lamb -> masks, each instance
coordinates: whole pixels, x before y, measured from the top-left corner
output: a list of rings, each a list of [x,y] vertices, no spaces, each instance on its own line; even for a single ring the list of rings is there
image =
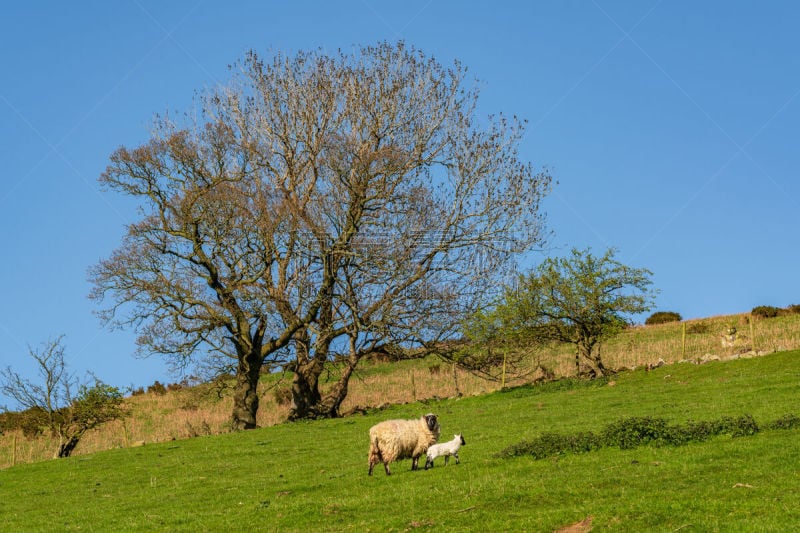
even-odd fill
[[[456,458],[456,464],[460,463],[458,452],[461,446],[466,444],[462,434],[455,434],[453,440],[443,443],[433,445],[428,448],[427,453],[427,457],[425,467],[426,470],[433,467],[434,458],[445,456],[445,465],[447,465],[449,460],[449,456],[452,455]]]
[[[384,464],[386,475],[391,475],[389,463],[406,458],[412,458],[412,471],[418,469],[419,457],[426,453],[429,447],[438,440],[440,433],[440,427],[436,415],[429,413],[418,419],[406,420],[388,420],[374,425],[369,432],[370,439],[369,460],[369,475],[372,475],[374,466],[380,462]]]

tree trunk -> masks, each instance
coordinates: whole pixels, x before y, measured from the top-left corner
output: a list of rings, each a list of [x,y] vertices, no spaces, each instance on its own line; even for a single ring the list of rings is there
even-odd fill
[[[605,367],[599,355],[593,358],[593,362],[596,369],[599,377],[607,376],[609,374],[609,370]]]
[[[62,441],[59,447],[57,455],[58,458],[62,458],[69,457],[79,443],[80,439],[80,435],[74,435],[65,441],[67,442]]]
[[[598,343],[596,353],[593,357],[593,361],[598,372],[598,376],[608,376],[609,372],[604,365],[601,358],[601,344]]]
[[[312,358],[307,364],[299,364],[295,369],[292,386],[292,407],[289,416],[289,420],[295,420],[307,418],[316,418],[318,415],[316,409],[321,400],[321,395],[319,391],[319,377],[322,371],[323,365]]]
[[[607,372],[600,357],[599,353],[595,356],[593,353],[594,344],[584,344],[582,343],[578,345],[578,350],[582,358],[589,364],[590,368],[589,374],[592,378],[605,376]],[[577,355],[576,357],[576,363],[577,361]]]
[[[260,354],[254,351],[240,358],[237,369],[236,382],[233,398],[232,427],[235,430],[253,429],[257,427],[256,418],[259,402],[257,390],[259,380],[262,361]]]
[[[320,402],[316,410],[319,416],[327,418],[336,418],[340,416],[340,407],[347,395],[348,391],[349,380],[356,366],[357,362],[349,362],[344,369],[341,377],[333,387]]]

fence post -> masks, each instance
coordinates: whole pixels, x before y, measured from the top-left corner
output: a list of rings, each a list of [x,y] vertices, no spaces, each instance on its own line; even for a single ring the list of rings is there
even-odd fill
[[[503,363],[502,372],[501,385],[501,389],[504,389],[506,385],[506,368],[507,354],[507,350],[504,350]]]
[[[17,445],[17,435],[18,434],[14,433],[12,439],[12,459],[11,463],[13,467],[16,463]]]
[[[686,322],[682,322],[682,351],[681,360],[685,360],[686,346]]]
[[[416,402],[416,391],[415,378],[414,371],[412,368],[410,371],[410,376],[412,391],[412,400]]]
[[[125,447],[130,447],[130,439],[129,432],[127,427],[127,423],[125,418],[123,418],[122,421],[124,436]]]
[[[752,351],[757,353],[757,350],[755,340],[753,320],[753,316],[751,315],[748,320],[749,324],[750,334],[751,339]]]

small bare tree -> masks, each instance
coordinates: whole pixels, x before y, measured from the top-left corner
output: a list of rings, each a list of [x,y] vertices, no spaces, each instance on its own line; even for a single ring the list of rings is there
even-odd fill
[[[55,457],[67,457],[72,453],[86,432],[106,422],[123,417],[126,413],[122,407],[122,395],[119,390],[94,378],[94,384],[79,384],[77,379],[68,372],[64,358],[63,336],[47,342],[38,350],[30,348],[28,353],[35,361],[40,380],[36,382],[26,379],[9,367],[0,372],[0,390],[18,403],[19,409],[26,411],[25,422],[28,426],[49,430],[60,439]]]
[[[139,346],[145,354],[166,354],[182,365],[203,353],[235,362],[234,429],[256,427],[258,372],[267,363],[292,368],[292,418],[335,416],[347,392],[348,379],[363,355],[380,349],[431,345],[454,334],[461,316],[483,299],[518,254],[540,244],[543,224],[538,202],[550,187],[550,177],[518,159],[517,150],[523,124],[497,116],[481,122],[474,116],[478,92],[465,84],[465,69],[457,63],[448,68],[403,44],[383,44],[351,53],[300,52],[292,57],[279,53],[267,62],[250,52],[229,85],[201,99],[200,119],[181,128],[167,119],[158,119],[152,140],[138,149],[117,149],[100,181],[107,187],[140,200],[143,219],[131,225],[120,249],[92,270],[96,299],[112,294],[114,302],[104,317],[139,330]],[[339,371],[335,384],[323,395],[319,378],[334,365]]]

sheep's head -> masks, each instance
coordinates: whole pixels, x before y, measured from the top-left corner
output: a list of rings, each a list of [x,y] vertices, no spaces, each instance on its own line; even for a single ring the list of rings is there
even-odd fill
[[[425,420],[428,428],[430,432],[435,432],[438,427],[438,421],[436,415],[429,413],[423,417]]]
[[[460,440],[461,445],[465,445],[466,444],[465,440],[461,434],[456,434],[458,435],[454,435],[454,436],[456,440]]]

